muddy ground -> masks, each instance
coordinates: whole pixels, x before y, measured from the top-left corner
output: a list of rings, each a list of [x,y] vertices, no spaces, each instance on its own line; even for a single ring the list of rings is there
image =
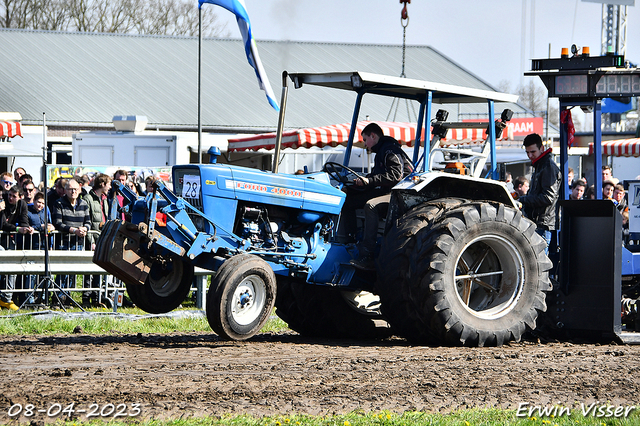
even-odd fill
[[[470,407],[518,407],[521,402],[544,407],[556,404],[578,411],[581,403],[601,402],[624,406],[640,405],[640,346],[523,342],[499,348],[460,348],[411,346],[403,340],[394,338],[384,341],[310,340],[293,333],[260,335],[247,342],[220,341],[214,334],[192,334],[91,336],[82,334],[48,337],[0,337],[0,424],[6,424],[12,420],[40,424],[55,421],[57,412],[74,402],[74,416],[85,420],[88,415],[133,416],[140,418],[178,418],[182,416],[221,415],[227,413],[256,415],[345,413],[358,409],[366,411],[390,410],[399,413],[409,410],[441,412]]]

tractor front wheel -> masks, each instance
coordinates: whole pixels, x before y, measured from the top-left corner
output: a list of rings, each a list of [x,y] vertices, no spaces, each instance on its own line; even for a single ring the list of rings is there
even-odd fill
[[[263,259],[251,254],[241,254],[232,257],[224,262],[218,270],[212,281],[207,297],[206,313],[209,324],[215,333],[222,338],[241,341],[248,339],[258,333],[269,318],[275,304],[276,292],[276,281],[274,272]]]

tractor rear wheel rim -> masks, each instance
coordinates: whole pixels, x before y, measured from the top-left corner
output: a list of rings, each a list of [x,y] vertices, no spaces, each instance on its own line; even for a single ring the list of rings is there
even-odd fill
[[[525,280],[525,271],[524,261],[519,251],[512,242],[498,235],[485,235],[476,238],[466,244],[461,251],[456,262],[456,269],[454,273],[454,281],[459,302],[471,313],[478,318],[487,319],[494,319],[504,316],[514,309],[522,292]]]

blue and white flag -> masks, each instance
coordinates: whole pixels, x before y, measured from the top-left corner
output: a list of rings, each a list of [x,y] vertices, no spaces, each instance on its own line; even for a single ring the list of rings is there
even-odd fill
[[[199,8],[204,3],[208,3],[220,6],[234,13],[237,19],[238,25],[244,41],[246,55],[249,63],[254,69],[261,89],[265,91],[268,101],[275,110],[279,112],[279,107],[277,103],[273,92],[259,57],[256,44],[252,34],[250,20],[243,0],[199,0]]]

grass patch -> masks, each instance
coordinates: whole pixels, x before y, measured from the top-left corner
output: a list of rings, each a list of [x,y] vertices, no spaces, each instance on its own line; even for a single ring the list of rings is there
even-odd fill
[[[175,332],[204,332],[211,333],[212,331],[205,316],[167,317],[160,316],[137,319],[126,319],[112,315],[108,315],[109,310],[96,308],[86,311],[106,314],[104,315],[95,315],[83,318],[79,317],[67,319],[62,316],[44,319],[34,315],[26,315],[21,312],[16,314],[3,310],[0,316],[0,335],[33,335],[72,334],[75,328],[80,326],[84,334],[100,335],[105,334],[133,334],[137,333],[148,334],[163,334]],[[274,314],[267,322],[261,331],[263,333],[275,333],[288,330],[287,325]],[[119,308],[118,313],[133,315],[145,315],[145,312],[137,308]],[[70,309],[66,312],[77,313],[82,311],[78,309]]]
[[[16,313],[2,308],[0,312],[0,335],[59,334],[71,334],[76,327],[80,326],[84,334],[129,334],[133,333],[154,334],[161,334],[175,332],[212,332],[205,315],[174,318],[161,316],[131,320],[119,318],[112,315],[95,315],[89,318],[82,318],[66,319],[62,317],[47,319],[38,318],[34,315],[21,315],[32,311],[24,309]],[[287,324],[274,314],[276,309],[259,333],[276,333],[289,330]],[[133,315],[146,315],[147,313],[137,308],[118,307],[117,313]],[[186,310],[197,310],[195,306],[195,294],[191,293],[182,303],[182,308]],[[82,292],[70,292],[71,296],[79,305],[82,301]],[[111,313],[113,309],[99,308],[93,308],[84,310],[90,312]],[[82,288],[83,275],[76,275],[75,288]],[[78,307],[66,307],[67,312],[73,313],[82,312]]]
[[[157,333],[203,331],[211,331],[207,321],[205,317],[170,318],[162,317],[156,317],[137,319],[126,319],[111,315],[96,315],[91,317],[67,319],[63,317],[56,317],[44,319],[40,318],[36,315],[28,315],[15,314],[8,316],[0,317],[0,334],[9,335],[50,334],[71,334],[76,327],[80,326],[85,334],[141,333]],[[136,308],[123,308],[118,310],[118,313],[137,315],[144,315],[144,312]],[[108,310],[92,309],[87,312],[109,313]],[[67,309],[68,312],[82,312],[78,309]]]
[[[104,422],[100,421],[84,422],[78,420],[57,423],[66,425],[81,425],[105,424],[114,426],[134,424],[148,426],[299,426],[415,426],[492,426],[507,425],[530,426],[563,426],[574,425],[597,426],[628,426],[640,424],[640,416],[636,409],[626,418],[599,418],[591,416],[584,417],[579,408],[573,410],[570,416],[557,417],[525,418],[517,417],[515,410],[502,410],[493,408],[485,409],[477,408],[457,411],[447,414],[416,412],[407,412],[400,414],[387,411],[365,413],[360,411],[356,411],[343,415],[312,416],[300,415],[261,417],[254,417],[245,415],[235,416],[210,417],[189,419],[171,420],[154,420],[138,422],[122,422],[118,421]]]

